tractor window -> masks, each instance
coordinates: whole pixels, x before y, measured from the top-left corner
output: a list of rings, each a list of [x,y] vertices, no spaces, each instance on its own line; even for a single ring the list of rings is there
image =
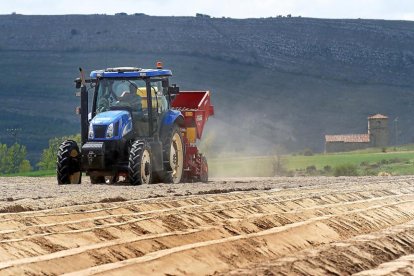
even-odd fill
[[[103,79],[99,83],[98,93],[96,101],[96,113],[107,111],[112,109],[126,107],[131,108],[132,111],[141,112],[142,110],[142,98],[139,92],[145,85],[145,81],[140,79],[136,80]]]
[[[151,82],[151,86],[153,91],[154,91],[153,102],[155,101],[157,103],[158,113],[162,113],[168,110],[169,106],[168,107],[168,102],[166,96],[165,90],[162,85],[162,81],[161,80],[159,81],[155,81]],[[155,95],[155,100],[154,98]]]

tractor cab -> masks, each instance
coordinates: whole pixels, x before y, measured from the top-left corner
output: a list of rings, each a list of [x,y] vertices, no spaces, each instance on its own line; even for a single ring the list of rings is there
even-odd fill
[[[128,67],[112,68],[104,70],[96,71],[92,71],[91,78],[96,80],[96,84],[92,107],[92,120],[90,123],[88,133],[88,140],[100,140],[122,138],[132,131],[135,137],[148,137],[153,135],[159,128],[161,119],[169,109],[171,97],[169,87],[169,82],[168,78],[172,75],[170,70],[156,69],[143,69]],[[102,129],[106,127],[106,133],[100,132],[95,134],[95,129]],[[115,125],[119,121],[118,130],[116,133],[113,129]],[[123,116],[129,120],[118,120],[116,119]]]

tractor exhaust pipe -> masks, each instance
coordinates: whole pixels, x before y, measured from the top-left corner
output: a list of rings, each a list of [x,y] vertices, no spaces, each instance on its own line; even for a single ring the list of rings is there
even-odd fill
[[[88,138],[88,128],[89,124],[88,119],[88,93],[86,85],[86,83],[84,75],[82,68],[79,67],[80,75],[80,88],[81,106],[80,110],[81,130],[81,143],[83,146],[86,142]]]

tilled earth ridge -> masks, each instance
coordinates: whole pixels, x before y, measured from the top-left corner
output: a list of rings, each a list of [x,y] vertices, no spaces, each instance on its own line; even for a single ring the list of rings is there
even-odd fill
[[[0,178],[0,255],[0,275],[28,274],[33,275],[75,274],[80,275],[176,275],[189,274],[278,275],[293,274],[304,275],[315,274],[412,275],[414,263],[414,177],[389,177],[321,178],[261,178],[215,179],[207,184],[151,185],[136,187],[124,185],[73,185],[58,187],[53,178]]]

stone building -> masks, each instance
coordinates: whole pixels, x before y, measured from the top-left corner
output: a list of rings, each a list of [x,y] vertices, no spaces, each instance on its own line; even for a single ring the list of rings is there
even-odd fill
[[[371,147],[384,147],[388,146],[389,140],[388,117],[380,114],[378,114],[368,117],[368,134],[357,134],[335,135],[325,135],[325,152],[339,152],[356,150]]]

